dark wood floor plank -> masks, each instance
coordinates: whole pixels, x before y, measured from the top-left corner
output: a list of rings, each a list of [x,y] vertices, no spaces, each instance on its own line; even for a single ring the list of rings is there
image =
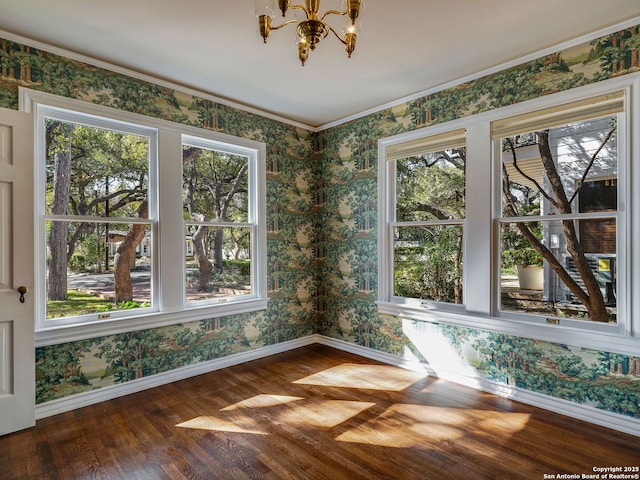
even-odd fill
[[[640,439],[465,387],[392,367],[318,344],[247,363],[40,420],[34,428],[0,438],[0,479],[5,480],[22,479],[205,480],[217,479],[230,480],[260,479],[267,480],[475,479],[542,480],[545,474],[591,474],[594,466],[640,466]]]

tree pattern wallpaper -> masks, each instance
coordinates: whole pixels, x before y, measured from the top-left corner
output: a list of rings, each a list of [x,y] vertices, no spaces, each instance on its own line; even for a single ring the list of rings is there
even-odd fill
[[[162,87],[0,38],[0,107],[18,109],[18,87],[21,86],[260,141],[267,143],[268,308],[262,312],[216,318],[36,348],[37,404],[126,382],[185,366],[318,333],[403,357],[408,355],[433,365],[443,361],[430,346],[435,342],[455,353],[456,361],[469,371],[488,379],[636,418],[640,417],[640,357],[591,350],[450,325],[398,319],[377,313],[377,143],[378,139],[622,75],[640,71],[640,26],[635,26],[610,35],[339,125],[317,134],[180,91]]]

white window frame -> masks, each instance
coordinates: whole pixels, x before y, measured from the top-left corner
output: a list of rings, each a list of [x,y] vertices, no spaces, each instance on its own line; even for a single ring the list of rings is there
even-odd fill
[[[146,224],[151,226],[151,236],[154,242],[157,235],[157,190],[155,169],[157,154],[157,130],[140,125],[104,117],[89,115],[49,105],[39,104],[36,109],[35,116],[36,133],[34,137],[36,142],[35,193],[36,225],[35,254],[37,283],[36,287],[35,322],[36,332],[51,328],[90,323],[109,318],[117,319],[131,316],[131,311],[124,310],[50,319],[46,319],[46,306],[43,300],[46,295],[46,240],[45,225],[46,221],[85,221],[98,223],[137,224]],[[47,154],[47,146],[44,138],[45,122],[47,118],[75,124],[149,138],[148,189],[148,219],[122,218],[87,216],[55,215],[46,214],[46,184],[45,165]],[[157,283],[155,272],[158,264],[154,261],[151,266],[152,307],[135,309],[138,314],[143,315],[157,311],[157,293],[154,287]]]
[[[632,74],[624,77],[613,79],[524,102],[514,105],[382,139],[378,143],[378,312],[413,320],[452,324],[507,334],[622,353],[637,354],[640,331],[640,301],[632,302],[633,293],[640,290],[640,188],[630,188],[640,184],[640,74]],[[622,151],[619,162],[626,162],[626,166],[620,164],[618,181],[627,181],[626,198],[619,198],[618,264],[635,265],[618,272],[618,284],[620,311],[616,326],[588,321],[563,322],[559,325],[546,323],[545,317],[535,319],[499,312],[498,285],[500,278],[497,238],[498,224],[495,215],[496,190],[500,177],[496,162],[500,161],[496,145],[491,139],[492,122],[516,115],[524,114],[621,90],[625,92],[624,132],[618,131],[618,145]],[[395,176],[385,157],[388,148],[398,148],[397,145],[460,128],[467,129],[467,149],[466,178],[474,180],[466,182],[466,206],[463,283],[464,310],[459,312],[433,304],[417,305],[393,297],[393,251],[389,228],[394,208],[393,187]]]
[[[250,229],[251,242],[251,285],[252,293],[247,295],[231,295],[190,302],[186,302],[186,283],[182,282],[185,302],[185,308],[196,308],[210,304],[233,302],[243,302],[256,297],[256,280],[258,276],[256,268],[259,263],[254,264],[253,259],[257,259],[261,256],[266,258],[266,251],[261,253],[261,247],[267,243],[257,241],[260,237],[259,226],[267,224],[257,216],[260,209],[266,203],[263,198],[262,203],[255,193],[259,192],[258,185],[257,170],[258,160],[256,151],[248,148],[223,142],[209,138],[187,134],[181,134],[181,145],[188,145],[203,149],[212,150],[248,158],[249,167],[248,172],[248,215],[247,222],[230,222],[226,223],[205,221],[200,223],[208,223],[212,226],[221,226],[246,227]],[[187,255],[186,237],[182,239],[185,250],[184,256]],[[182,231],[184,236],[186,222],[183,219],[183,226]],[[260,218],[265,219],[266,215]]]
[[[493,170],[495,175],[493,195],[494,217],[496,225],[494,247],[494,257],[499,259],[499,238],[501,225],[521,221],[539,221],[543,223],[570,219],[575,221],[604,218],[614,218],[616,222],[616,256],[624,261],[616,261],[618,272],[616,285],[619,291],[631,293],[627,287],[627,263],[624,258],[628,255],[626,227],[630,209],[625,209],[626,204],[628,179],[627,170],[629,162],[627,130],[630,91],[628,88],[615,90],[624,92],[624,103],[623,112],[612,114],[617,120],[617,166],[618,210],[614,212],[581,213],[577,212],[565,215],[552,215],[544,214],[536,216],[516,217],[506,217],[502,215],[503,204],[502,199],[502,136],[493,140],[494,161]],[[548,324],[554,326],[561,324],[565,328],[615,334],[625,334],[625,325],[628,317],[627,310],[631,295],[625,295],[617,304],[617,324],[567,318],[560,318],[554,315],[546,316],[500,309],[500,289],[496,283],[494,315],[514,320],[521,320],[535,324]],[[531,117],[536,118],[538,111],[531,111]],[[499,278],[499,264],[495,266]],[[565,102],[558,104],[560,111]],[[573,203],[577,205],[577,197]]]
[[[41,261],[44,250],[44,229],[40,229],[42,201],[36,202],[36,249],[34,253],[36,278],[40,279],[34,288],[36,300],[36,347],[114,334],[266,309],[267,304],[266,229],[266,147],[264,143],[97,105],[91,103],[27,89],[21,87],[19,93],[20,110],[34,114],[34,129],[38,129],[44,116],[54,111],[79,119],[78,123],[88,123],[83,119],[90,118],[110,129],[115,125],[136,126],[152,137],[151,153],[157,152],[157,160],[151,159],[149,174],[149,204],[154,233],[151,248],[155,253],[152,268],[152,308],[129,310],[113,314],[108,318],[98,318],[98,313],[90,317],[77,317],[81,322],[58,321],[52,322],[45,319],[45,263]],[[185,294],[185,259],[186,249],[182,203],[182,137],[197,138],[224,151],[249,157],[249,205],[252,234],[252,294],[187,304]],[[46,148],[42,141],[35,140],[35,162],[41,162]],[[44,179],[36,177],[34,194],[42,198]]]
[[[397,160],[427,152],[441,151],[438,146],[433,146],[429,139],[434,139],[437,145],[456,143],[466,146],[466,132],[460,132],[464,129],[446,129],[442,131],[434,129],[430,136],[418,135],[414,132],[401,137],[402,141],[385,144],[385,148],[380,150],[384,156],[384,174],[388,181],[385,192],[387,199],[387,208],[379,208],[379,212],[384,210],[384,223],[378,223],[380,230],[386,230],[382,236],[389,241],[385,248],[386,265],[390,272],[389,278],[385,277],[383,285],[379,285],[380,292],[384,288],[391,303],[455,312],[463,312],[466,301],[464,274],[462,279],[463,295],[461,304],[397,296],[394,292],[394,229],[405,227],[444,227],[451,226],[460,227],[462,231],[463,242],[466,242],[466,233],[465,222],[467,204],[465,199],[465,213],[464,217],[445,220],[407,221],[398,221],[396,217],[396,190]],[[387,154],[393,151],[393,159],[387,159]],[[422,143],[430,144],[427,146],[418,146]],[[465,263],[463,254],[463,273]],[[465,185],[467,175],[465,170]],[[383,277],[378,277],[380,283]]]

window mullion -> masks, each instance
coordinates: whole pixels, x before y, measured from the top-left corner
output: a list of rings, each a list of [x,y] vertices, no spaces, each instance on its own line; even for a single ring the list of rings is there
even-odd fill
[[[491,249],[492,226],[491,217],[491,153],[490,126],[489,122],[484,122],[467,126],[467,149],[466,178],[472,180],[466,182],[466,212],[464,242],[464,252],[465,256],[463,276],[464,280],[464,294],[466,310],[486,314],[491,314],[491,288],[492,282],[488,281],[492,276]]]
[[[184,289],[184,257],[185,253],[183,220],[182,215],[182,163],[176,160],[182,158],[181,137],[179,132],[168,130],[160,130],[158,140],[159,190],[163,195],[158,195],[159,217],[158,245],[155,246],[160,249],[162,261],[159,267],[159,298],[161,311],[177,311],[183,309]]]

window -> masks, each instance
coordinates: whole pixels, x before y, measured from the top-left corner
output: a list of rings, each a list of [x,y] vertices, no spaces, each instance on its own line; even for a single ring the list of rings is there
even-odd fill
[[[539,316],[552,323],[580,320],[616,325],[618,315],[618,233],[624,230],[624,216],[619,209],[618,198],[625,198],[624,182],[617,182],[619,171],[624,169],[624,151],[619,147],[620,127],[624,125],[624,107],[622,91],[577,102],[500,120],[493,123],[493,137],[500,152],[499,212],[501,273],[500,278],[500,311]]]
[[[22,105],[36,114],[36,180],[37,212],[36,270],[40,283],[36,288],[37,343],[44,344],[55,338],[70,340],[151,327],[266,308],[266,256],[264,144],[23,89]]]
[[[392,261],[393,282],[389,283],[389,295],[399,302],[428,304],[433,302],[457,305],[463,304],[463,227],[465,215],[465,176],[466,154],[464,130],[457,130],[394,145],[388,149],[386,159],[389,177],[394,179],[390,183],[389,210],[391,214],[387,222],[388,234],[392,240],[387,247],[389,257]]]
[[[185,255],[186,289],[186,302],[195,302],[215,299],[226,301],[229,297],[251,295],[253,291],[251,269],[252,250],[250,245],[255,245],[255,224],[254,213],[249,210],[249,172],[250,160],[249,156],[235,154],[218,143],[193,137],[183,137],[183,207],[185,214],[185,238],[189,247]]]
[[[80,322],[82,318],[119,316],[129,309],[152,310],[155,303],[151,279],[155,259],[149,246],[154,242],[157,222],[156,203],[150,183],[150,160],[156,158],[156,131],[145,127],[86,116],[59,109],[41,107],[38,132],[44,145],[39,164],[39,199],[40,221],[38,228],[41,239],[40,263],[45,268],[44,311],[47,325],[61,325]]]
[[[619,346],[623,339],[640,335],[638,308],[631,303],[631,292],[638,289],[640,274],[629,267],[632,259],[639,257],[640,231],[632,220],[640,207],[640,196],[629,185],[640,184],[640,169],[632,169],[630,160],[639,148],[630,144],[630,119],[635,117],[630,100],[640,89],[640,77],[612,80],[379,140],[378,176],[379,220],[378,312],[419,320],[440,321],[553,341],[572,341],[581,334],[582,344],[604,349],[604,342]]]

